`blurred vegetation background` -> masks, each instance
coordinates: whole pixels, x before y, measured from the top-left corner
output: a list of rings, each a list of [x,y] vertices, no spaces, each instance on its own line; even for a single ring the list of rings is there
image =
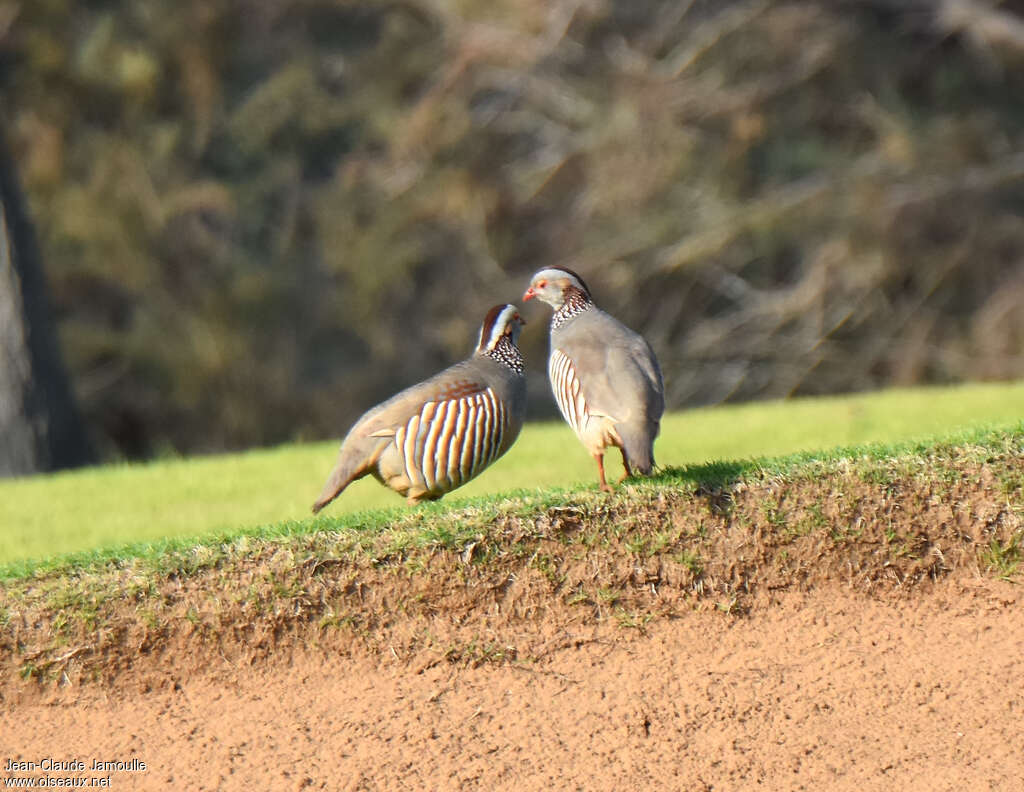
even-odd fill
[[[900,385],[1024,377],[1024,4],[975,0],[778,1],[774,0],[489,0],[0,0],[0,112],[37,228],[65,361],[91,434],[105,458],[137,458],[339,436],[368,405],[468,354],[487,308],[520,297],[531,272],[551,263],[583,273],[601,305],[647,336],[663,363],[669,407]],[[555,414],[545,377],[547,312],[535,310],[524,335],[534,416]]]

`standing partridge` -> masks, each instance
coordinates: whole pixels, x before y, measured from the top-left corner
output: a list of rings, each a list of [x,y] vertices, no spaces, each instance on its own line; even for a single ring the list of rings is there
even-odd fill
[[[597,463],[601,490],[609,491],[603,464],[604,449],[613,445],[621,450],[626,477],[636,472],[649,476],[654,465],[653,444],[658,433],[664,406],[663,380],[658,363],[650,346],[642,337],[596,306],[585,283],[576,273],[564,268],[552,267],[536,272],[522,299],[538,298],[554,308],[550,329],[549,377],[559,410]]]
[[[365,413],[350,430],[342,444],[336,464],[312,510],[316,514],[341,493],[351,482],[369,474],[386,486],[405,496],[410,506],[424,500],[436,500],[475,477],[510,448],[520,431],[525,417],[526,393],[523,360],[516,342],[524,322],[513,304],[492,307],[484,321],[474,355],[425,381],[403,391]]]

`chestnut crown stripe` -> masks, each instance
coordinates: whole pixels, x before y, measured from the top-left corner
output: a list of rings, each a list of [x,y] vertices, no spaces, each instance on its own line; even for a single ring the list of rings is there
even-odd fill
[[[513,321],[518,311],[515,305],[508,304],[495,306],[489,310],[481,329],[477,350],[483,352],[494,349],[505,334],[508,324]]]

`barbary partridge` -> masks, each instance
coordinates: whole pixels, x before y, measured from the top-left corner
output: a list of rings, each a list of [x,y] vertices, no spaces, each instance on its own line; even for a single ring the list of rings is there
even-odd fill
[[[654,465],[653,444],[658,433],[664,408],[664,391],[661,371],[652,349],[642,337],[596,306],[587,287],[579,275],[565,268],[551,267],[535,273],[524,295],[523,300],[538,298],[554,308],[550,329],[549,377],[556,401],[562,414],[597,463],[601,490],[609,491],[603,464],[604,449],[610,446],[619,447],[627,477],[636,472],[649,476]]]
[[[369,474],[388,487],[405,496],[410,505],[426,500],[435,500],[472,479],[508,450],[519,434],[525,417],[526,389],[522,357],[516,343],[524,322],[513,304],[492,307],[485,318],[476,350],[471,357],[404,391],[368,411],[353,425],[342,443],[337,462],[312,510],[316,514],[339,495],[351,482]]]

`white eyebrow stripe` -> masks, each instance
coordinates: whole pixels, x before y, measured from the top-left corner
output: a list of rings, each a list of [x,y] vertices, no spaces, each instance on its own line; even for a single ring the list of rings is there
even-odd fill
[[[501,338],[508,323],[512,320],[512,316],[517,312],[517,307],[509,303],[498,315],[490,329],[490,331],[485,349],[493,350]]]

